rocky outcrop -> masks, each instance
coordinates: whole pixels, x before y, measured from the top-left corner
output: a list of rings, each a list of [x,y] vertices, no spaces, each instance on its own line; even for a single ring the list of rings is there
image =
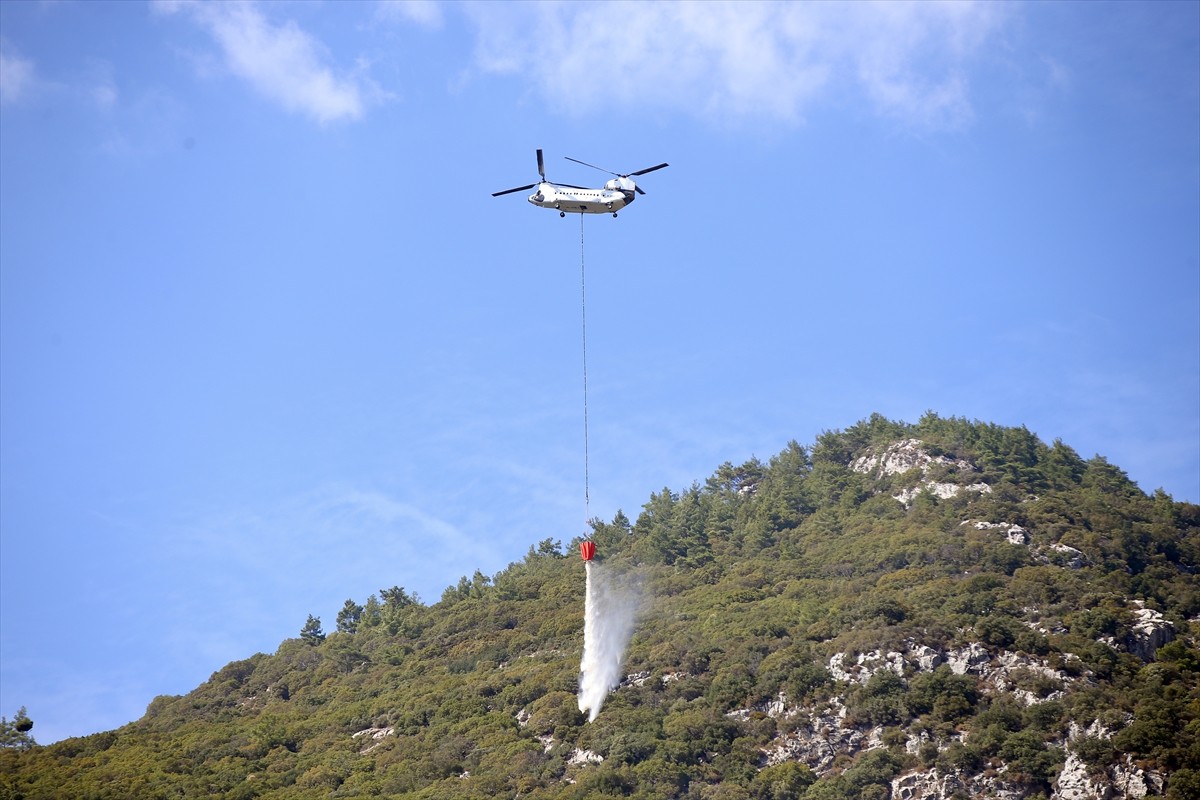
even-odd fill
[[[1142,601],[1135,600],[1133,614],[1135,619],[1129,639],[1129,651],[1146,662],[1154,660],[1157,649],[1175,638],[1174,626],[1155,610],[1147,608]]]
[[[767,766],[793,761],[805,764],[818,776],[828,772],[839,755],[853,755],[861,750],[880,745],[880,733],[877,729],[867,732],[845,726],[846,708],[838,697],[803,714],[807,718],[791,732],[779,738],[763,752]]]
[[[393,727],[373,727],[356,732],[351,735],[351,739],[364,739],[364,745],[359,751],[360,754],[366,754],[380,746],[387,737],[395,735]]]
[[[867,653],[862,653],[852,657],[844,653],[837,653],[828,660],[827,669],[834,680],[860,684],[866,684],[872,676],[881,670],[888,670],[899,676],[903,676],[906,665],[904,654],[895,651],[885,652],[875,650]]]
[[[599,764],[604,761],[604,757],[590,750],[577,748],[572,750],[567,759],[567,764],[577,766],[593,764]]]
[[[1105,769],[1102,774],[1092,775],[1076,753],[1068,752],[1066,761],[1056,781],[1056,788],[1050,800],[1112,800],[1158,796],[1162,794],[1165,782],[1162,774],[1155,771],[1147,771],[1137,766],[1129,754],[1120,762]]]
[[[886,671],[908,679],[915,673],[932,671],[944,664],[955,674],[975,676],[983,693],[1011,696],[1027,706],[1058,699],[1069,682],[1089,680],[1090,673],[1079,663],[1069,671],[1058,669],[1039,657],[1006,650],[995,652],[977,642],[943,650],[911,640],[904,641],[903,650],[875,650],[860,654],[836,653],[825,664],[834,681],[864,686],[873,676]],[[847,708],[839,695],[812,707],[792,706],[782,692],[778,697],[753,708],[739,709],[728,714],[737,719],[747,719],[757,712],[788,723],[780,727],[787,731],[763,750],[763,765],[773,765],[791,761],[803,763],[819,776],[829,773],[840,756],[853,756],[860,752],[883,746],[883,728],[859,729],[847,723]],[[1005,782],[1002,769],[975,776],[943,773],[933,769],[901,775],[892,782],[892,797],[913,800],[952,797],[957,791],[973,797],[1024,798],[1029,788]],[[953,734],[949,739],[933,740],[926,731],[909,735],[905,748],[915,756],[932,741],[941,751],[953,741],[963,741],[962,734]],[[1087,735],[1098,735],[1089,729]]]
[[[936,769],[910,773],[895,778],[891,785],[891,797],[895,800],[939,800],[953,796],[957,792],[965,792],[966,788],[957,775],[942,773]]]
[[[969,483],[930,479],[929,473],[937,468],[943,477],[958,476],[979,472],[974,465],[963,459],[952,459],[942,455],[931,455],[925,448],[924,443],[917,439],[907,439],[895,443],[881,450],[874,448],[851,463],[850,468],[857,472],[870,475],[878,479],[919,470],[921,474],[918,484],[902,489],[892,497],[907,506],[923,492],[929,492],[941,499],[948,499],[966,491],[986,494],[992,491],[988,484],[980,482]]]
[[[1006,781],[1002,771],[974,776],[963,776],[956,773],[943,773],[935,768],[901,775],[893,780],[891,796],[894,800],[945,800],[952,797],[963,796],[993,800],[1021,800],[1031,795],[1025,786],[1013,785]]]
[[[978,530],[994,531],[1004,534],[1006,539],[1010,544],[1019,545],[1029,545],[1029,532],[1020,525],[1005,523],[997,523],[975,520],[964,520],[960,525],[969,525]]]
[[[1073,569],[1080,569],[1089,563],[1082,551],[1070,546],[1059,543],[1054,543],[1043,549],[1039,549],[1037,553],[1039,562],[1058,565]]]
[[[902,677],[908,672],[930,672],[945,663],[955,675],[972,675],[980,678],[985,692],[1008,692],[1024,704],[1029,705],[1059,698],[1062,694],[1058,687],[1079,679],[1060,669],[1053,668],[1044,659],[1011,651],[1004,651],[994,654],[980,643],[975,642],[943,651],[908,640],[904,652],[876,650],[851,656],[845,653],[834,654],[827,663],[827,669],[834,680],[864,685],[879,671],[888,670]],[[1038,693],[1028,687],[1036,683],[1042,691]]]
[[[924,475],[935,465],[946,465],[957,471],[976,471],[970,462],[961,459],[953,460],[940,455],[934,456],[929,454],[920,439],[906,439],[897,442],[882,450],[871,450],[850,464],[851,469],[859,473],[870,474],[877,478],[881,478],[920,469]]]

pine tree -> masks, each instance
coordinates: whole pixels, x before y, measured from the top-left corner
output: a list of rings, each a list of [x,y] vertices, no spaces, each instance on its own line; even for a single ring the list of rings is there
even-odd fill
[[[26,707],[22,706],[10,723],[6,717],[0,716],[0,748],[13,748],[19,750],[28,750],[37,744],[29,732],[33,726],[33,722],[27,715]]]
[[[303,628],[301,629],[300,638],[308,644],[315,646],[324,641],[326,637],[321,628],[320,618],[310,614]]]
[[[349,633],[356,633],[364,610],[364,607],[355,603],[352,599],[347,599],[342,609],[338,614],[336,623],[338,632]]]

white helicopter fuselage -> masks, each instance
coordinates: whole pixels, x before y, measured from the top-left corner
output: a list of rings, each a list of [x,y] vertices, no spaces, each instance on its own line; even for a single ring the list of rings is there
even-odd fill
[[[540,207],[574,213],[615,213],[634,201],[636,197],[634,183],[627,178],[618,178],[607,182],[603,188],[594,189],[557,185],[550,182],[543,182],[538,185],[536,192],[527,198],[530,203]],[[627,188],[621,184],[628,184]]]
[[[567,212],[596,214],[611,213],[615,218],[618,211],[633,202],[638,194],[646,194],[631,178],[659,170],[670,165],[665,163],[627,174],[620,174],[568,157],[567,159],[616,176],[599,188],[595,188],[553,183],[546,179],[543,152],[540,148],[536,153],[540,183],[528,184],[492,193],[493,198],[537,188],[535,193],[527,197],[528,202],[539,207],[558,210],[563,217]]]

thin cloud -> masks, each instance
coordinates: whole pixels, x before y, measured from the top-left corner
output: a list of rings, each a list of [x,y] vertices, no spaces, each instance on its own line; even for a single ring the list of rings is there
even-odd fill
[[[247,2],[212,3],[164,2],[154,6],[162,13],[184,13],[212,35],[221,48],[225,67],[233,74],[249,83],[256,91],[290,111],[305,114],[323,123],[344,119],[359,119],[363,114],[370,88],[362,78],[352,75],[338,75],[327,63],[329,55],[325,46],[290,20],[280,24],[273,23],[254,4]]]
[[[570,113],[582,114],[610,108],[686,111],[711,119],[799,122],[813,105],[848,92],[863,98],[874,112],[922,128],[955,128],[971,120],[969,66],[1005,21],[1006,9],[987,3],[905,3],[835,4],[681,2],[677,3],[595,3],[475,4],[463,8],[477,29],[475,64],[484,72],[527,75],[546,100]]]
[[[102,111],[112,110],[117,104],[120,98],[120,93],[114,75],[115,71],[113,65],[108,61],[96,60],[92,65],[90,70],[91,76],[88,94],[95,106]]]
[[[0,104],[14,103],[28,95],[35,81],[35,74],[33,62],[28,59],[0,50]]]
[[[224,582],[219,591],[237,595],[247,576],[266,570],[257,580],[276,584],[283,595],[338,593],[365,580],[384,581],[398,572],[408,574],[424,595],[442,591],[441,576],[472,571],[477,558],[470,538],[452,521],[438,516],[413,503],[376,490],[332,485],[287,500],[192,523],[175,539],[187,564],[195,564],[217,553],[223,568],[206,574],[208,582]],[[323,552],[327,554],[314,573],[310,553]],[[430,498],[432,504],[442,503],[442,498]]]
[[[381,0],[378,7],[378,16],[385,21],[400,20],[415,23],[423,27],[432,29],[441,27],[443,19],[441,7],[435,0]]]

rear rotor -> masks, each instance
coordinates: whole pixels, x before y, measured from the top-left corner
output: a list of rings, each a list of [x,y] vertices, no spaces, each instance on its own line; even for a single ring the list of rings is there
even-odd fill
[[[546,181],[545,176],[543,153],[542,149],[537,149],[536,153],[539,175],[541,179],[539,182],[493,193],[492,196],[496,197],[516,192],[525,191],[535,187]]]
[[[624,174],[614,172],[574,158],[569,157],[565,157],[566,159],[615,176],[619,178],[626,179],[646,174],[670,166],[665,162],[658,165],[633,172]],[[647,194],[641,188],[634,184],[635,191],[640,194]]]

